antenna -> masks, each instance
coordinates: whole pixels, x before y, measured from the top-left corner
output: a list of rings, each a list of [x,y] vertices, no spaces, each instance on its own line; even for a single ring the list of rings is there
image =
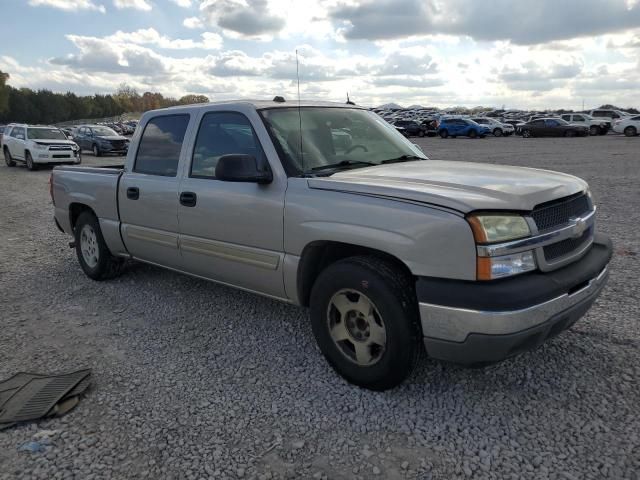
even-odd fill
[[[298,55],[298,51],[296,48],[295,52],[296,56],[296,69],[297,83],[298,103],[299,125],[300,147],[300,157],[301,165],[304,171],[303,149],[302,128],[302,124],[300,92],[300,85],[299,66]]]

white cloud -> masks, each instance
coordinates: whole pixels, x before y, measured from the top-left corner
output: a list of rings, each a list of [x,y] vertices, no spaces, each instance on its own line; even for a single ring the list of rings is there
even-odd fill
[[[175,39],[162,35],[153,28],[148,28],[139,30],[132,32],[127,32],[119,31],[104,38],[105,41],[117,43],[124,45],[131,43],[139,45],[154,45],[163,49],[169,49],[180,50],[202,48],[200,49],[216,50],[221,48],[223,42],[222,37],[218,34],[210,32],[201,33],[201,40],[197,41],[190,39]]]
[[[190,8],[191,6],[191,0],[172,0],[174,3],[181,7],[186,8]]]
[[[204,25],[202,21],[197,17],[188,17],[190,18],[185,18],[183,21],[183,26],[190,29],[200,29],[204,28]]]
[[[34,6],[46,6],[67,11],[90,10],[94,10],[105,14],[106,10],[103,5],[94,3],[94,0],[29,0],[29,5]]]
[[[150,11],[152,8],[151,4],[146,0],[113,0],[114,6],[119,9],[124,9],[129,8],[144,11]]]

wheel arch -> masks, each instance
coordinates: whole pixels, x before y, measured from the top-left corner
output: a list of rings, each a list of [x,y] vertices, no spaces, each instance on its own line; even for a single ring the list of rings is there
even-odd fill
[[[77,202],[72,202],[69,206],[69,217],[71,229],[74,230],[78,219],[83,212],[88,212],[94,215],[98,219],[95,211],[89,205]]]
[[[316,280],[322,271],[330,265],[342,259],[358,256],[371,256],[386,260],[409,278],[412,278],[412,285],[415,279],[408,266],[395,256],[377,249],[355,244],[324,240],[322,241],[314,241],[305,246],[300,257],[297,270],[297,294],[300,305],[308,306],[312,288]]]

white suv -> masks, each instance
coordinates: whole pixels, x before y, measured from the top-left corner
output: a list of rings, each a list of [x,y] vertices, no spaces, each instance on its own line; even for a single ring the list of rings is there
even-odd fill
[[[607,123],[608,127],[611,128],[615,120],[620,119],[624,119],[627,115],[623,112],[616,110],[597,109],[590,112],[589,113],[592,117],[603,122]]]
[[[617,133],[624,133],[627,137],[637,136],[640,132],[640,114],[635,116],[627,117],[619,120],[615,120],[613,127],[613,131]]]
[[[597,119],[587,114],[570,113],[568,114],[562,114],[561,118],[571,124],[580,125],[589,127],[589,131],[590,135],[605,135],[610,128],[610,126],[605,119]]]
[[[39,164],[48,164],[52,163],[61,164],[81,164],[81,159],[79,147],[75,142],[68,140],[65,134],[58,128],[49,126],[29,126],[25,124],[9,124],[5,130],[1,143],[6,164],[10,167],[15,166],[16,161],[25,163],[29,170],[36,170]]]

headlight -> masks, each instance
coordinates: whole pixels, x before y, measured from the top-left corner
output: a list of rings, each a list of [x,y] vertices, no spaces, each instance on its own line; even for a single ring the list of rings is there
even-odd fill
[[[534,270],[537,268],[536,262],[532,250],[519,253],[496,257],[477,257],[477,280],[491,280],[519,274]]]
[[[48,147],[48,145],[43,144],[39,144],[37,142],[34,146],[35,149],[40,150],[46,150]]]
[[[522,216],[516,215],[494,214],[481,214],[469,216],[467,219],[472,229],[476,243],[490,243],[517,239],[525,237],[531,234],[529,227],[526,221]]]

